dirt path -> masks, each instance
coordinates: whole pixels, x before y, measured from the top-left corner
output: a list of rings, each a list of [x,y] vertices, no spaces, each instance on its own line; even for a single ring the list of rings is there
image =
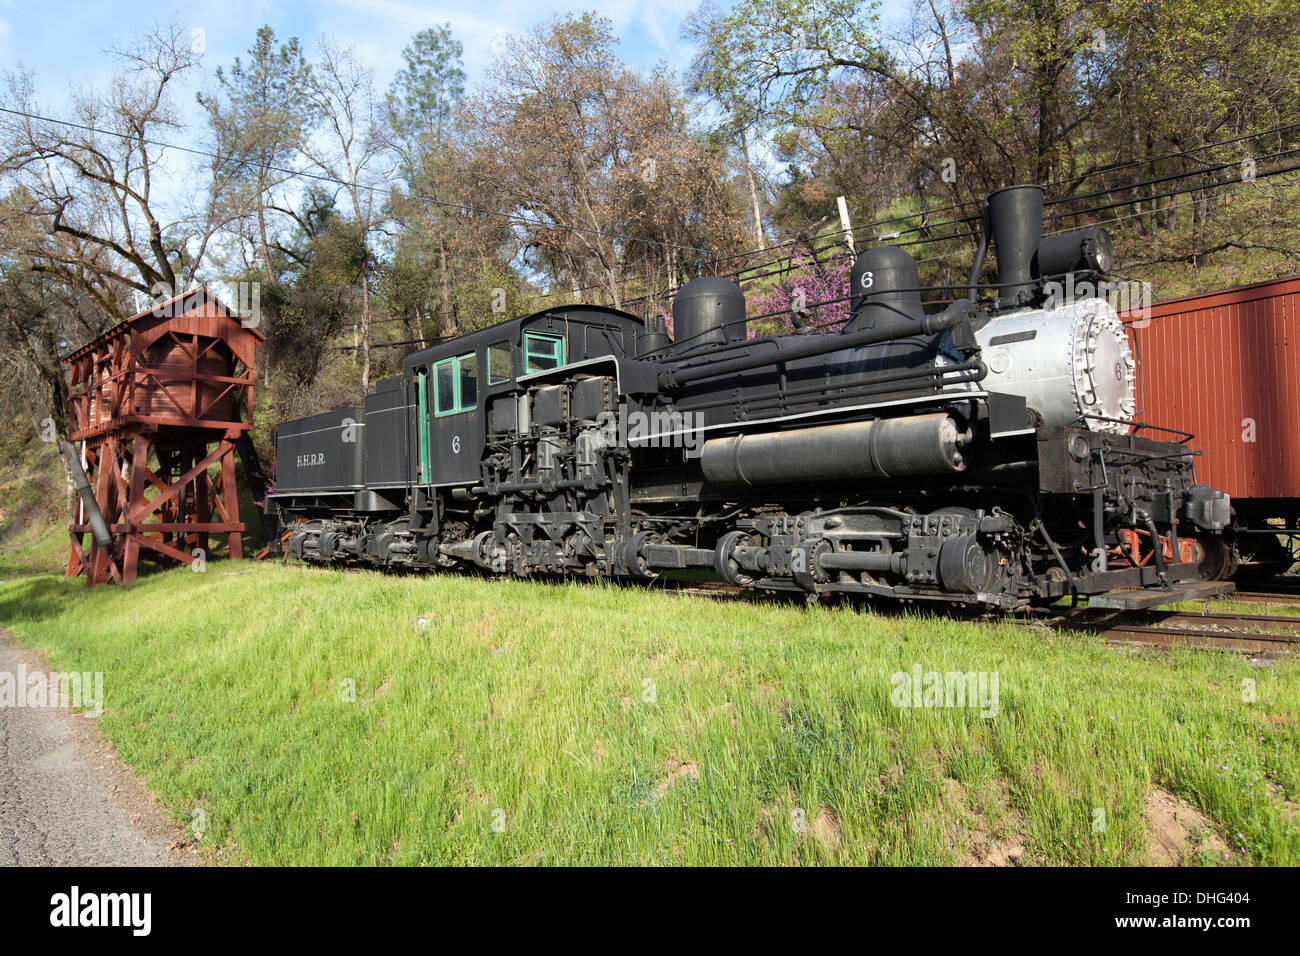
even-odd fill
[[[187,864],[193,862],[191,851],[181,848],[186,834],[168,820],[144,786],[99,738],[91,719],[75,712],[52,706],[19,707],[0,704],[0,866],[29,865],[151,866]],[[48,675],[40,656],[15,646],[11,636],[0,628],[0,678],[16,682],[19,673]]]

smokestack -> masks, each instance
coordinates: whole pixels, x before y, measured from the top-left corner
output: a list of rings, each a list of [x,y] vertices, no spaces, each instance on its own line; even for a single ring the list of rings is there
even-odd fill
[[[1043,188],[1036,185],[1018,185],[997,190],[987,197],[989,226],[996,253],[998,281],[998,308],[1006,308],[1027,304],[1035,295],[1034,270],[1034,257],[1042,238]]]

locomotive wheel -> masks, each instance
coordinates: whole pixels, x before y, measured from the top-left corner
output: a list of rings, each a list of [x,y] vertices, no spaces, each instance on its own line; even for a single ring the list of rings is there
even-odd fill
[[[1198,537],[1196,541],[1198,560],[1198,575],[1206,581],[1223,580],[1232,577],[1238,568],[1232,549],[1226,541],[1220,537]]]
[[[634,534],[626,546],[625,553],[625,561],[629,573],[635,577],[645,580],[652,580],[658,577],[658,572],[651,569],[642,553],[643,546],[653,540],[655,536],[652,531],[642,531]]]
[[[734,586],[747,587],[753,585],[753,578],[742,570],[738,562],[733,559],[732,554],[738,546],[751,546],[753,542],[750,534],[740,531],[733,531],[726,534],[719,540],[715,555],[715,570],[725,582]]]

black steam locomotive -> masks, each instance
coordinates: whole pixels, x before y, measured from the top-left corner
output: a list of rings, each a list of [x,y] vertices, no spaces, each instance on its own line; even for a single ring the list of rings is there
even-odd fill
[[[675,341],[661,323],[599,306],[564,306],[517,318],[411,355],[359,405],[279,425],[276,502],[291,555],[312,562],[355,562],[383,568],[479,568],[493,574],[652,578],[666,572],[701,570],[735,586],[822,595],[837,593],[1016,608],[1066,597],[1149,587],[1172,593],[1221,574],[1227,554],[1228,496],[1195,483],[1194,455],[1177,435],[1134,422],[1135,362],[1117,312],[1102,296],[1062,301],[1056,279],[1097,280],[1110,269],[1110,240],[1100,227],[1043,238],[1041,188],[1021,185],[993,193],[983,204],[983,229],[966,297],[935,313],[922,310],[916,261],[889,245],[864,251],[853,266],[851,316],[842,329],[747,338],[745,299],[737,285],[717,277],[692,280],[674,298]],[[989,241],[997,257],[997,283],[978,284]],[[981,288],[996,289],[996,301],[975,305]]]

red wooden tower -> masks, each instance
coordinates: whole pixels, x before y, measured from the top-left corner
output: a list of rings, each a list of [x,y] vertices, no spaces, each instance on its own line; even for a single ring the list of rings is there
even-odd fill
[[[205,289],[196,289],[122,322],[63,359],[70,370],[70,436],[93,492],[94,508],[82,503],[70,528],[69,576],[85,573],[89,586],[112,579],[122,583],[135,580],[142,549],[160,561],[190,563],[207,555],[210,534],[227,534],[231,558],[242,559],[242,532],[235,481],[235,452],[238,439],[253,428],[254,347],[265,338]],[[100,534],[93,533],[96,507],[103,518]],[[103,532],[105,523],[112,540],[109,545]]]

